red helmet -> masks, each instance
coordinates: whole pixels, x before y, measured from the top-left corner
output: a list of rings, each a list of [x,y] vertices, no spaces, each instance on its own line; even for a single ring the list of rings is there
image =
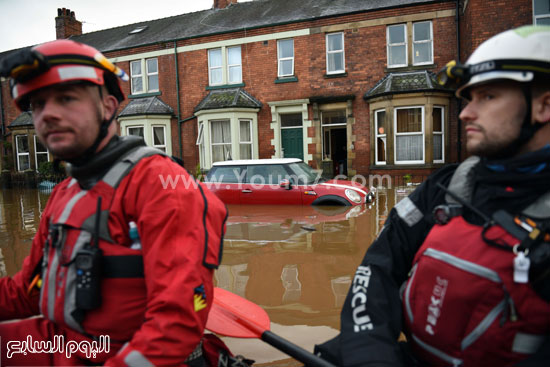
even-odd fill
[[[22,110],[28,109],[28,97],[30,93],[42,88],[64,83],[79,81],[89,82],[98,85],[105,85],[109,91],[120,103],[125,97],[118,79],[129,81],[126,73],[106,59],[104,55],[94,48],[90,46],[70,40],[63,39],[41,44],[31,48],[19,51],[2,60],[0,67],[0,75],[11,78],[11,94],[18,107]]]

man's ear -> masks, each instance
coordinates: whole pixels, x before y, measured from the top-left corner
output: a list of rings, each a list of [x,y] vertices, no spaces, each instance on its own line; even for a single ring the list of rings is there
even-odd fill
[[[542,123],[550,123],[550,90],[549,90],[542,93],[537,97],[533,101],[533,117],[535,122]]]
[[[115,115],[117,110],[118,109],[119,103],[115,96],[114,96],[110,94],[104,94],[103,99],[103,103],[105,110],[105,119],[109,119]]]

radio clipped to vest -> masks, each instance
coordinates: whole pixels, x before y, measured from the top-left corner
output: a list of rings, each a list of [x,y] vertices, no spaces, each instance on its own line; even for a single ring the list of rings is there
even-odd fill
[[[88,243],[81,249],[77,253],[75,257],[76,277],[76,307],[80,310],[92,310],[98,308],[101,304],[101,291],[100,287],[102,271],[102,252],[99,246],[99,231],[101,208],[101,197],[99,197],[97,204],[96,219],[92,243]]]

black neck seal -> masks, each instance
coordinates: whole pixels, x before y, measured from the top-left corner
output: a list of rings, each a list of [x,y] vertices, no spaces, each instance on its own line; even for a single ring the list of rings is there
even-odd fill
[[[94,154],[82,164],[74,163],[67,164],[67,173],[78,181],[81,187],[85,189],[89,189],[99,181],[107,171],[114,164],[127,152],[139,146],[145,146],[145,142],[142,138],[135,136],[130,136],[120,137],[115,135],[102,150]]]

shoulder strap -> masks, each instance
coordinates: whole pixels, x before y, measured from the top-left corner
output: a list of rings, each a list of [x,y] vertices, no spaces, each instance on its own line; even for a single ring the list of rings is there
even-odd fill
[[[155,155],[166,155],[165,153],[157,149],[145,146],[140,146],[133,149],[128,152],[118,160],[112,166],[103,177],[102,180],[103,181],[115,190],[122,180],[141,159]],[[108,225],[109,209],[102,211],[100,218],[100,237],[108,242],[113,243],[113,241],[108,229]],[[84,221],[82,228],[92,233],[94,229],[96,213],[94,213]]]
[[[114,189],[116,189],[122,180],[141,159],[152,156],[157,154],[166,156],[165,153],[157,149],[145,146],[140,146],[131,150],[115,163],[103,177],[102,180]]]
[[[456,195],[462,198],[467,202],[471,202],[473,190],[473,177],[474,173],[473,169],[481,159],[477,156],[471,156],[459,165],[453,175],[447,189]],[[445,197],[446,202],[449,203],[458,204],[458,202],[451,197],[448,193]]]

